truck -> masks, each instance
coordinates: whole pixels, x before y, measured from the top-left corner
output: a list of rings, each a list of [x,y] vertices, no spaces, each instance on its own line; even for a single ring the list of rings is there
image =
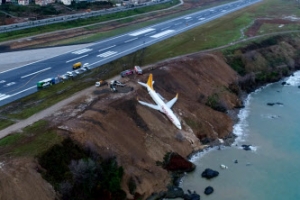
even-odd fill
[[[81,62],[76,62],[78,63],[73,64],[73,70],[75,70],[81,68],[82,64]]]
[[[56,83],[57,82],[55,78],[49,78],[42,80],[38,82],[37,83],[37,87],[38,89],[42,89],[46,87],[50,86]]]
[[[141,66],[134,66],[134,72],[139,75],[142,75],[143,74],[143,70],[139,67]]]
[[[100,87],[105,85],[109,85],[108,84],[106,81],[100,80],[96,82],[95,85],[96,87]]]

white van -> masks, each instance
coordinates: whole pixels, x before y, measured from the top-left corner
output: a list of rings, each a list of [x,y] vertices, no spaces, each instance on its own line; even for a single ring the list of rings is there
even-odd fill
[[[139,67],[141,66],[136,66],[135,65],[134,70],[135,73],[140,75],[144,73],[143,72],[141,68]]]

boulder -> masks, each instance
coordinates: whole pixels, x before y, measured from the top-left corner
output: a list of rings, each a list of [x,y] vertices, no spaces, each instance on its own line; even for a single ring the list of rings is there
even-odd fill
[[[205,188],[204,194],[209,195],[213,193],[214,191],[213,187],[209,186]]]
[[[210,179],[215,177],[219,175],[219,172],[208,168],[206,169],[202,172],[201,176],[204,178]]]
[[[184,196],[184,192],[182,188],[178,187],[172,187],[170,188],[169,188],[167,192],[165,194],[164,198],[171,198],[169,199],[178,198],[183,198]]]
[[[285,85],[287,84],[287,83],[285,81],[280,84]]]
[[[274,103],[267,103],[268,106],[274,106],[276,104]]]
[[[171,153],[169,156],[169,157],[165,163],[164,168],[165,169],[169,171],[176,172],[190,172],[194,170],[196,166],[191,162],[179,155],[180,154],[175,153]]]
[[[192,194],[190,190],[188,190],[188,194],[185,194],[184,196],[184,200],[200,200],[200,195],[195,192],[195,190]]]
[[[251,150],[251,145],[241,145],[244,150],[249,151]]]

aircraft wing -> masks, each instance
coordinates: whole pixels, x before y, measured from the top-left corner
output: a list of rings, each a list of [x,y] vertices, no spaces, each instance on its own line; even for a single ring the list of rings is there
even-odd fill
[[[149,107],[156,110],[161,111],[160,107],[157,105],[152,104],[141,101],[138,100],[139,103],[141,104]]]
[[[166,105],[170,108],[174,105],[178,98],[178,93],[173,99],[166,103]]]

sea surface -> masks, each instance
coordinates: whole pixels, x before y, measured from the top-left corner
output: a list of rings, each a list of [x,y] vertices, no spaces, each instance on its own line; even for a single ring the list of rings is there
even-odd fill
[[[180,185],[185,190],[195,191],[201,195],[201,200],[300,200],[300,87],[300,72],[295,72],[294,75],[281,81],[277,83],[270,84],[257,90],[249,95],[245,102],[245,108],[239,111],[239,116],[240,120],[234,127],[234,133],[239,136],[236,141],[231,147],[215,148],[208,149],[195,155],[191,160],[197,166],[195,171],[184,176]],[[210,180],[202,179],[201,174],[206,168],[210,168],[219,172],[219,176]],[[204,189],[208,186],[214,187],[214,193],[208,196],[204,194]],[[246,151],[241,148],[241,144],[250,144],[253,146],[251,151]],[[226,165],[229,169],[221,169],[220,164]],[[285,85],[281,85],[284,80],[288,83]],[[273,106],[267,105],[267,103],[275,103]],[[238,163],[234,163],[236,159]]]

